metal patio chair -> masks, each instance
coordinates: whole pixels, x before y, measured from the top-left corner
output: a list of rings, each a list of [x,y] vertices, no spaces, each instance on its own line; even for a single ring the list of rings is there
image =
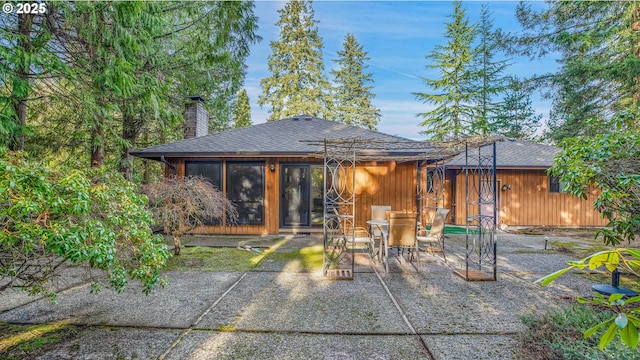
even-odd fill
[[[445,225],[444,221],[445,217],[442,213],[436,212],[433,217],[431,224],[431,229],[427,230],[426,228],[419,228],[416,236],[418,244],[423,243],[427,244],[425,251],[429,251],[433,254],[436,252],[441,252],[446,263],[446,257],[444,249],[444,229]],[[418,259],[419,257],[419,245],[418,247]]]
[[[409,251],[409,262],[417,248],[417,239],[416,235],[417,217],[417,213],[393,212],[389,212],[389,226],[388,235],[385,239],[384,244],[383,260],[385,267],[385,271],[388,272],[388,268],[389,248],[408,249]],[[417,259],[419,264],[419,256]]]

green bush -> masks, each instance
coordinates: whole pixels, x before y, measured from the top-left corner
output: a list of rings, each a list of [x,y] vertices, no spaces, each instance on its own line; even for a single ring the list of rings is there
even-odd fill
[[[134,184],[125,180],[119,173],[110,172],[103,168],[81,169],[65,166],[53,169],[42,162],[30,160],[24,153],[12,153],[0,150],[0,290],[10,287],[19,287],[33,294],[44,293],[50,296],[56,296],[51,284],[65,267],[85,265],[93,269],[102,270],[106,276],[106,283],[117,291],[122,291],[130,279],[140,280],[143,285],[143,292],[147,294],[162,282],[158,272],[165,265],[169,255],[160,237],[153,236],[150,226],[153,222],[150,212],[146,209],[147,197],[139,194]],[[94,289],[99,289],[103,280],[94,278]]]
[[[524,358],[535,360],[541,359],[640,359],[640,350],[627,347],[619,339],[613,340],[603,351],[598,348],[599,336],[595,336],[585,339],[583,335],[584,331],[610,318],[614,314],[592,306],[575,305],[561,310],[551,310],[544,313],[531,313],[522,317],[521,321],[527,326],[527,330],[519,336],[519,342]],[[606,330],[601,329],[599,335]]]

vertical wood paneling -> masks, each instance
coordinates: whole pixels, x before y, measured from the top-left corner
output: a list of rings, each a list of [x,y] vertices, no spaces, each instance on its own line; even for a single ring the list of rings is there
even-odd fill
[[[499,189],[502,200],[501,207],[501,222],[508,226],[575,226],[596,227],[606,225],[606,221],[600,218],[599,214],[594,210],[591,204],[597,193],[592,188],[586,201],[582,199],[561,193],[548,193],[548,178],[545,172],[541,170],[499,170],[497,176],[503,185],[507,184],[511,185],[511,190],[503,191]],[[465,176],[463,172],[457,176],[458,188],[454,198],[456,202],[456,224],[463,225],[465,221],[465,191],[464,186]]]
[[[356,173],[356,226],[361,226],[366,227],[366,221],[371,218],[371,205],[387,205],[391,206],[393,211],[399,211],[416,212],[416,169],[414,163],[378,162],[368,162],[359,164]]]
[[[511,184],[511,190],[503,191],[498,187],[501,196],[500,213],[500,221],[507,226],[535,226],[539,225],[558,226],[603,226],[607,224],[592,207],[592,202],[596,194],[595,189],[591,191],[587,200],[583,200],[564,194],[548,193],[548,177],[544,171],[524,170],[499,170],[497,175],[502,185]],[[366,222],[370,217],[371,205],[390,205],[394,211],[416,211],[416,167],[414,162],[401,163],[391,162],[367,162],[358,164],[356,172],[356,226],[366,226]],[[280,229],[279,193],[280,189],[280,163],[320,163],[317,159],[281,158],[248,158],[242,160],[253,161],[265,161],[265,182],[264,225],[240,226],[208,226],[197,229],[194,234],[235,234],[239,235],[258,234],[277,234]],[[455,220],[456,224],[463,225],[466,219],[465,176],[464,171],[456,175],[456,192],[452,191],[454,171],[448,171],[445,180],[445,207],[450,208],[455,207],[450,220]],[[178,175],[184,175],[184,162],[189,159],[172,160]],[[276,168],[274,172],[270,171],[268,166],[273,163]],[[170,174],[170,170],[166,166],[164,174]],[[476,214],[478,209],[472,209],[469,213]]]

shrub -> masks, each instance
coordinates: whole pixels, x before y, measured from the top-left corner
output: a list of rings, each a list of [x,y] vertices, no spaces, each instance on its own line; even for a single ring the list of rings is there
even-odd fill
[[[179,256],[181,244],[180,240],[181,236],[211,220],[220,220],[226,217],[229,224],[237,220],[238,214],[235,208],[225,195],[202,177],[179,177],[173,176],[142,187],[149,198],[149,206],[158,224],[162,224],[174,236],[174,254]]]
[[[65,267],[83,265],[104,271],[107,284],[117,291],[122,291],[130,278],[141,281],[145,295],[162,282],[159,273],[169,255],[160,237],[153,237],[150,227],[153,221],[150,212],[146,209],[147,197],[136,192],[136,186],[126,180],[119,174],[100,168],[86,170],[65,166],[55,170],[48,167],[42,162],[29,160],[24,153],[12,153],[0,150],[0,290],[12,287],[19,287],[33,294],[43,293],[55,298],[52,283]],[[94,289],[98,289],[104,280],[94,279]]]
[[[523,357],[531,360],[562,359],[640,359],[640,351],[636,349],[631,349],[619,341],[612,342],[601,351],[598,347],[599,339],[595,337],[584,338],[583,332],[611,317],[614,314],[595,307],[575,305],[561,310],[553,310],[543,313],[531,313],[522,317],[521,321],[527,326],[527,330],[518,337],[519,345],[523,351]]]

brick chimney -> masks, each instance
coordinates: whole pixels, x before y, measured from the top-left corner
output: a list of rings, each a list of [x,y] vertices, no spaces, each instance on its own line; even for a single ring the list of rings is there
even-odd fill
[[[208,125],[209,115],[207,111],[205,110],[203,104],[205,100],[200,97],[194,97],[189,98],[191,101],[185,105],[184,116],[185,121],[184,138],[187,139],[207,135],[208,131]]]

